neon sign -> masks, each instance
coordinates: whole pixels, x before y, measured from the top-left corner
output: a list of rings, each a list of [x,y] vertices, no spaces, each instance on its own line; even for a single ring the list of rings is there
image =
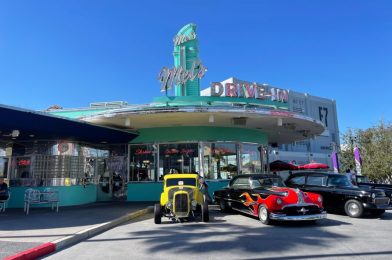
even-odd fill
[[[29,166],[31,164],[30,160],[26,159],[22,159],[20,160],[19,160],[17,164],[19,165],[17,166]]]
[[[223,84],[219,82],[212,82],[210,88],[211,97],[212,96],[241,97],[275,101],[287,103],[288,101],[288,91],[284,89],[274,88],[268,88],[264,85],[259,85],[256,83],[248,84],[250,83],[225,83],[224,87]]]
[[[196,38],[196,33],[192,31],[189,36],[185,35],[178,35],[174,37],[173,41],[175,46],[181,45],[182,44],[191,40],[195,40]]]
[[[205,76],[206,69],[200,61],[196,62],[193,62],[191,69],[189,70],[184,69],[182,66],[170,68],[164,67],[162,69],[158,75],[158,79],[161,83],[161,91],[165,91],[172,88],[173,85],[182,85],[189,81],[193,81],[197,78],[201,79]]]
[[[150,150],[138,149],[135,151],[135,155],[146,155],[151,154],[154,152]]]

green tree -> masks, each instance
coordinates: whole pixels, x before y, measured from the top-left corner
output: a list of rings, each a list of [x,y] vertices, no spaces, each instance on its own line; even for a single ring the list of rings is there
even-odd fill
[[[364,174],[368,176],[372,179],[381,181],[386,182],[392,182],[392,124],[387,125],[381,121],[379,125],[368,129],[363,131],[358,131],[358,137],[361,149],[362,159],[362,169]]]
[[[356,145],[360,148],[362,160],[362,173],[373,180],[391,183],[392,181],[392,124],[385,124],[382,120],[378,125],[365,130],[355,129],[348,129],[346,133],[342,137],[342,145],[340,153],[340,158],[342,169],[346,169],[351,166],[355,167],[355,163],[353,150]]]
[[[340,171],[343,172],[347,169],[355,167],[354,153],[353,152],[354,147],[354,143],[356,140],[356,133],[354,129],[349,128],[346,133],[342,135],[342,143],[339,156],[340,160]]]

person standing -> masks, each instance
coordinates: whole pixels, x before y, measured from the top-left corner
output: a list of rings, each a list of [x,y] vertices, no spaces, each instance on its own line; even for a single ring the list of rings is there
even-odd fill
[[[353,185],[357,185],[356,184],[355,180],[352,179],[355,178],[355,174],[354,176],[351,169],[352,167],[350,164],[350,168],[346,169],[346,173],[345,174],[346,176]]]
[[[8,189],[8,185],[4,182],[4,178],[0,178],[0,200],[7,200],[9,196]]]

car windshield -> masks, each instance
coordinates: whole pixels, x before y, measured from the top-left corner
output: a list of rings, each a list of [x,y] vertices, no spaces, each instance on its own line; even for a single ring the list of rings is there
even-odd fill
[[[275,178],[271,177],[273,178],[262,178],[254,180],[251,181],[252,185],[252,188],[269,187],[274,187],[272,186],[281,187],[285,187],[285,185],[282,180],[281,178]]]
[[[166,180],[166,187],[177,186],[184,186],[182,185],[191,186],[196,186],[196,179],[194,178],[171,178]]]
[[[353,187],[352,183],[349,180],[346,176],[330,176],[328,180],[328,186],[345,187]]]
[[[357,176],[357,183],[370,183],[370,182],[368,178],[369,177],[363,176]]]

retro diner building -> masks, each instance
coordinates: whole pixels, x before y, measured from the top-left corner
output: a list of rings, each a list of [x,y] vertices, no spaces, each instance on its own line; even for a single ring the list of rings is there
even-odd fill
[[[97,128],[93,131],[111,131],[87,140],[84,129],[71,135],[44,136],[43,140],[30,136],[31,140],[18,141],[18,137],[0,143],[0,174],[7,177],[14,194],[9,206],[20,207],[23,193],[27,187],[36,186],[41,189],[52,185],[64,191],[61,195],[62,205],[74,205],[103,200],[155,201],[159,199],[164,175],[174,172],[197,172],[208,180],[210,193],[223,186],[235,175],[243,173],[260,173],[268,171],[268,162],[276,159],[306,163],[313,160],[329,163],[333,144],[338,145],[338,131],[335,101],[257,83],[231,78],[221,82],[213,82],[208,89],[200,90],[200,80],[206,71],[199,58],[198,43],[195,24],[188,24],[179,31],[174,40],[174,68],[162,68],[159,77],[164,96],[156,98],[148,105],[129,105],[125,102],[114,102],[92,103],[89,108],[73,109],[51,109],[45,113],[47,117]],[[17,128],[9,127],[7,131],[11,133]]]

